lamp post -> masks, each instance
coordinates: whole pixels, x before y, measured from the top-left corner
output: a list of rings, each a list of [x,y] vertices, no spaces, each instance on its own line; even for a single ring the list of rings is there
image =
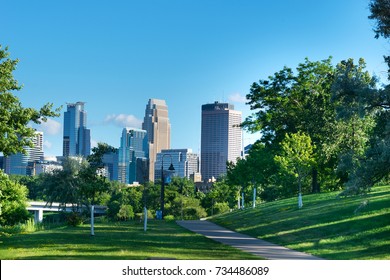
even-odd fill
[[[171,163],[168,169],[168,170],[172,172],[175,170],[172,163],[172,156],[169,154],[162,154],[161,163],[161,197],[160,195],[161,203],[161,219],[165,218],[164,217],[164,209],[165,191],[165,182],[163,166],[164,166],[163,161],[165,156],[169,156],[171,159]]]

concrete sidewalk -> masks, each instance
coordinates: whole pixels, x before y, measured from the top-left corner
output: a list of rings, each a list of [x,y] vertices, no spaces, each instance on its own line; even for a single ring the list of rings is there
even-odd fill
[[[189,230],[203,235],[218,242],[222,243],[253,254],[270,260],[320,260],[320,258],[311,255],[296,251],[277,245],[243,234],[232,231],[207,221],[195,220],[197,221],[177,221],[177,224]]]

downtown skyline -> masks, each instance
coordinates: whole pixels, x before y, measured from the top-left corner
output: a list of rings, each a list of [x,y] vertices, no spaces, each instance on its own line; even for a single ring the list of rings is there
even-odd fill
[[[243,121],[251,113],[245,99],[252,83],[268,77],[285,66],[295,69],[306,57],[313,61],[325,59],[332,55],[333,65],[344,59],[352,58],[356,61],[362,56],[366,61],[368,71],[385,81],[386,67],[382,56],[389,50],[385,39],[375,39],[372,30],[375,23],[368,19],[368,0],[323,1],[319,2],[306,0],[292,1],[152,1],[117,1],[113,3],[94,1],[69,1],[62,3],[43,0],[38,2],[24,1],[7,1],[2,5],[4,26],[0,39],[0,44],[8,47],[12,59],[20,59],[14,76],[24,88],[16,93],[25,107],[38,108],[46,102],[53,102],[55,107],[63,106],[62,113],[66,110],[66,102],[85,101],[88,115],[88,127],[91,131],[92,146],[100,141],[119,148],[121,131],[125,127],[141,128],[145,103],[151,98],[166,100],[171,122],[171,148],[190,148],[195,152],[199,152],[201,128],[201,105],[216,101],[232,103],[242,114]],[[62,154],[63,115],[35,128],[44,132],[45,154],[54,156]],[[259,135],[244,134],[244,145],[254,142]]]

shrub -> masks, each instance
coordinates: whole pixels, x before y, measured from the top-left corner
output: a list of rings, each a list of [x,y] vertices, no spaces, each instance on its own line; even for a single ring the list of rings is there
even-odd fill
[[[217,202],[216,204],[215,202],[213,213],[216,214],[220,214],[224,213],[229,212],[230,208],[227,202]]]
[[[73,213],[66,214],[66,221],[69,226],[73,226],[75,227],[83,224],[83,218],[81,214],[76,212],[71,212]]]
[[[30,215],[26,209],[27,195],[28,191],[26,187],[16,182],[9,179],[8,175],[4,174],[0,169],[0,225],[8,225],[10,226],[25,222],[30,216]]]
[[[164,220],[169,221],[175,221],[175,217],[172,215],[166,215],[165,217],[164,215]]]
[[[117,216],[118,219],[123,220],[134,219],[135,215],[133,209],[134,208],[130,205],[122,205],[120,208],[118,213]]]

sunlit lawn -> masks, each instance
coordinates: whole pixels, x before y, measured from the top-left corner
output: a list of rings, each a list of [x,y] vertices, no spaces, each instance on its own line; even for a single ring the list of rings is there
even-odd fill
[[[178,259],[256,259],[254,256],[215,242],[206,238],[183,229],[174,222],[156,221],[149,221],[148,232],[143,232],[143,224],[136,222],[124,222],[118,223],[102,222],[95,224],[95,236],[90,236],[90,225],[85,225],[78,227],[64,227],[27,234],[22,234],[0,237],[0,260],[10,259],[14,260],[21,259],[37,259],[41,260],[50,259],[98,260],[125,259],[171,258]]]
[[[293,198],[259,205],[256,209],[251,209],[235,212],[212,219],[221,225],[240,232],[297,250],[306,252],[327,259],[390,259],[390,186],[373,187],[372,192],[365,196],[342,198],[337,197],[338,192],[330,193],[307,195],[303,197],[303,209],[297,209],[297,198]],[[366,202],[366,206],[362,207]]]

